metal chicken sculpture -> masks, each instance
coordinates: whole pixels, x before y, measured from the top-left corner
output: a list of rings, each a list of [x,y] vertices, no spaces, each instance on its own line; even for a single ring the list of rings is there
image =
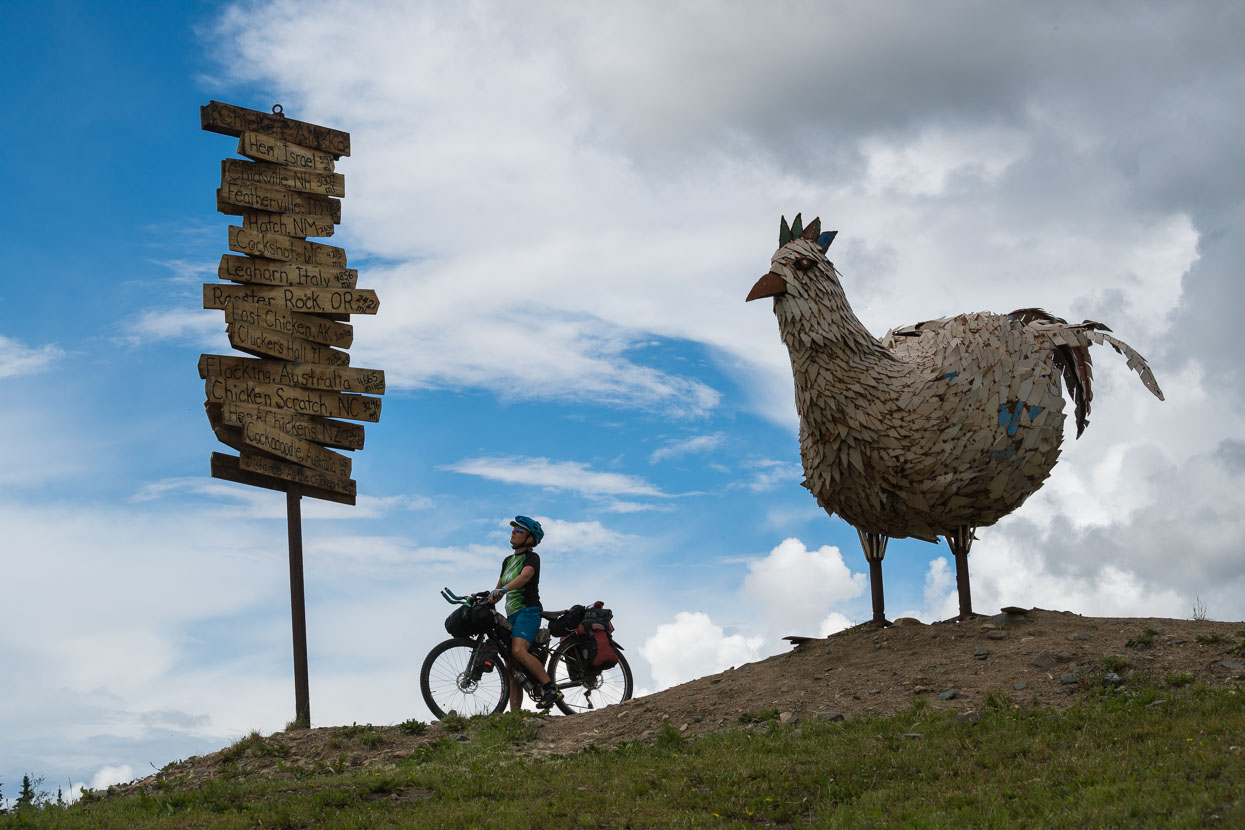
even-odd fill
[[[1033,307],[1003,315],[980,311],[894,329],[881,339],[874,338],[851,310],[834,266],[824,255],[837,232],[822,233],[819,218],[804,227],[798,214],[790,227],[784,216],[770,270],[754,286],[746,300],[774,297],[774,311],[793,366],[805,486],[828,513],[837,514],[858,531],[869,566],[875,624],[886,625],[881,568],[888,538],[912,537],[932,542],[944,535],[955,557],[961,619],[972,615],[967,557],[975,528],[991,525],[1020,506],[1045,481],[1059,456],[1064,418],[1063,381],[1074,400],[1078,438],[1086,425],[1092,397],[1090,345],[1108,343],[1124,356],[1147,388],[1161,400],[1163,396],[1144,358],[1095,321],[1072,324]]]

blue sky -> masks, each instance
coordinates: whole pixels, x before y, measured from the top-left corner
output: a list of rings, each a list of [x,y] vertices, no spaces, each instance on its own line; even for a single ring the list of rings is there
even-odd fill
[[[908,3],[586,5],[272,3],[61,3],[0,9],[8,103],[4,240],[10,263],[0,289],[0,586],[1,782],[10,796],[25,771],[57,784],[106,784],[286,723],[293,715],[283,497],[208,478],[211,435],[195,365],[200,352],[228,353],[221,313],[200,310],[200,283],[213,280],[231,219],[213,212],[220,159],[233,156],[234,141],[199,129],[198,108],[213,98],[350,131],[340,244],[382,303],[376,319],[357,319],[351,364],[386,370],[384,412],[354,460],[358,506],[303,503],[313,724],[427,718],[416,687],[421,657],[442,635],[442,584],[469,591],[492,584],[514,513],[539,516],[549,530],[543,591],[552,606],[602,599],[612,606],[640,686],[650,691],[780,651],[782,635],[826,633],[870,616],[865,564],[852,528],[823,514],[802,488],[789,366],[768,303],[742,303],[775,249],[779,216],[801,212],[841,231],[831,252],[856,312],[873,332],[950,313],[1039,305],[1070,319],[1099,318],[1150,359],[1168,401],[1153,401],[1112,352],[1098,354],[1092,426],[1066,449],[1048,485],[1005,521],[981,531],[972,558],[976,607],[1034,605],[1094,615],[1189,616],[1198,602],[1216,619],[1244,618],[1242,379],[1236,360],[1245,165],[1239,148],[1242,12],[1234,3],[1134,4],[1085,12],[1079,4],[952,3],[934,19]],[[938,620],[955,614],[954,577],[943,546],[895,539],[885,561],[888,613]]]

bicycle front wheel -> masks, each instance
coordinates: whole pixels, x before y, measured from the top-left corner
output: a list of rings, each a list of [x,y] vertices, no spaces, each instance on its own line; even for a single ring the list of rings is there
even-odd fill
[[[581,671],[573,648],[574,637],[559,645],[551,656],[548,671],[551,679],[563,694],[563,698],[557,702],[558,708],[567,715],[591,711],[630,699],[633,691],[633,679],[629,665],[621,650],[617,653],[618,663],[610,669]]]
[[[477,643],[472,639],[455,638],[440,643],[431,650],[425,659],[420,674],[420,686],[424,701],[437,719],[441,719],[452,710],[465,717],[501,712],[510,696],[507,672],[499,660],[491,672],[471,671],[471,659]]]

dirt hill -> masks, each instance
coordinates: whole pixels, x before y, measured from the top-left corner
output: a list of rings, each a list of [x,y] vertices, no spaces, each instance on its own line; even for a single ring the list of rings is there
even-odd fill
[[[1107,685],[1123,688],[1149,681],[1168,689],[1192,682],[1245,685],[1245,623],[1151,618],[1096,618],[1036,609],[1007,609],[995,616],[928,624],[906,619],[880,631],[867,624],[824,639],[806,639],[791,651],[585,715],[545,719],[523,752],[538,755],[575,752],[591,744],[606,748],[627,740],[649,741],[666,722],[688,735],[734,728],[775,713],[785,722],[851,719],[899,712],[923,696],[932,706],[972,713],[991,695],[1001,695],[1020,706],[1063,708],[1074,704],[1092,688]],[[438,722],[416,736],[395,727],[331,727],[288,731],[173,764],[153,776],[118,789],[122,792],[154,788],[164,779],[193,784],[222,775],[287,776],[396,762],[430,741],[454,734]]]

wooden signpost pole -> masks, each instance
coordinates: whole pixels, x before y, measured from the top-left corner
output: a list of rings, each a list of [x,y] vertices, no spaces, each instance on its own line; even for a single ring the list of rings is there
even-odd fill
[[[287,523],[288,531],[291,602],[295,688],[295,726],[299,728],[310,728],[309,686],[303,568],[303,558],[301,516],[301,485],[290,481],[286,489]]]
[[[347,267],[346,250],[306,239],[332,235],[341,218],[341,198],[345,196],[345,176],[335,172],[336,159],[351,154],[349,133],[287,118],[277,105],[270,114],[212,101],[200,111],[202,129],[239,138],[237,152],[248,159],[223,159],[217,211],[242,218],[242,225],[228,228],[228,250],[217,271],[223,282],[204,284],[203,308],[224,310],[230,345],[254,357],[202,355],[198,373],[205,382],[206,412],[216,437],[240,455],[212,453],[211,476],[286,493],[295,696],[295,727],[311,727],[301,515],[303,496],[353,505],[357,495],[350,457],[335,451],[363,448],[364,426],[339,420],[378,422],[385,385],[383,370],[352,368],[346,350],[354,342],[350,314],[376,314],[380,303],[374,291],[357,287],[358,271]]]

